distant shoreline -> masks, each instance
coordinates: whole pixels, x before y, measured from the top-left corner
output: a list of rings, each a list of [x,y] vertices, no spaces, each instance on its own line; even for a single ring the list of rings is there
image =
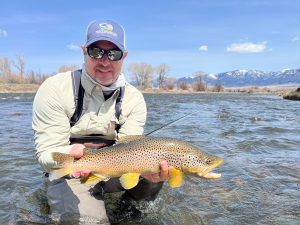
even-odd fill
[[[291,91],[295,91],[300,85],[298,87],[297,85],[293,86],[286,85],[286,86],[282,85],[278,85],[278,86],[273,85],[271,86],[258,86],[238,87],[225,87],[223,91],[218,92],[214,91],[203,91],[183,90],[173,90],[155,89],[151,89],[151,88],[143,90],[139,90],[143,93],[156,94],[227,94],[238,93],[259,94],[272,94],[278,96],[283,96],[291,92]]]
[[[237,87],[225,87],[223,91],[220,92],[206,91],[197,92],[192,90],[175,90],[153,89],[151,88],[140,90],[142,93],[157,94],[195,94],[216,93],[216,94],[220,93],[224,94],[229,93],[261,93],[272,94],[276,95],[281,96],[285,95],[292,91],[296,90],[299,86],[279,85],[275,85],[271,86],[265,86],[261,87],[259,86]],[[0,84],[0,93],[36,93],[40,85],[38,84]]]
[[[36,93],[40,85],[38,84],[6,84],[0,83],[0,93]]]

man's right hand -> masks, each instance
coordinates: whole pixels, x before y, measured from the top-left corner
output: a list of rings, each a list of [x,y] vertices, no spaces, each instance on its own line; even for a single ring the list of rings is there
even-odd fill
[[[70,152],[69,153],[75,157],[77,159],[82,157],[84,153],[83,149],[86,147],[82,144],[74,144],[71,148]],[[75,178],[79,178],[86,177],[90,174],[91,171],[89,169],[85,169],[83,170],[74,170],[71,175]]]

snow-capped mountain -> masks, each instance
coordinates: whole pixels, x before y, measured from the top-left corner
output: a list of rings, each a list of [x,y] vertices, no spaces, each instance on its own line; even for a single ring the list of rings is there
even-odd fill
[[[216,74],[208,74],[204,76],[204,81],[211,85],[220,84],[224,86],[230,87],[239,86],[248,86],[252,85],[259,86],[271,85],[294,84],[300,84],[300,69],[286,69],[276,72],[267,72],[256,70],[237,70]],[[181,78],[176,81],[178,82],[182,82],[184,81],[190,83],[196,81],[190,77],[188,78]]]

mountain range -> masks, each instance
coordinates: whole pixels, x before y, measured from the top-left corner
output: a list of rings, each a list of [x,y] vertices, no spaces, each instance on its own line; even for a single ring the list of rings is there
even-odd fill
[[[219,84],[228,87],[254,86],[281,85],[300,85],[300,69],[286,69],[281,71],[275,72],[266,72],[258,70],[237,70],[215,74],[207,74],[203,75],[203,81],[211,85]],[[177,80],[176,83],[183,82],[192,83],[196,81],[196,78],[190,77],[182,77]]]

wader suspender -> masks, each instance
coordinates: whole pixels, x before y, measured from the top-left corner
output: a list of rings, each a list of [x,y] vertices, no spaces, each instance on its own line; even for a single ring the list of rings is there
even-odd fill
[[[75,125],[75,124],[79,119],[81,115],[82,111],[84,94],[84,90],[81,84],[81,76],[82,70],[75,70],[77,71],[72,71],[71,75],[72,75],[73,94],[74,98],[75,106],[75,110],[73,115],[70,120],[70,125],[71,127]]]
[[[70,120],[70,125],[71,127],[75,125],[75,124],[79,119],[81,115],[83,106],[84,90],[84,89],[81,84],[81,76],[82,70],[76,70],[71,73],[72,77],[73,92],[74,96],[75,106],[75,110],[73,115]],[[124,94],[124,90],[125,88],[124,86],[120,88],[119,94],[116,100],[115,109],[115,115],[118,121],[121,113],[121,106]],[[118,134],[120,128],[120,124],[117,124],[115,129]]]

